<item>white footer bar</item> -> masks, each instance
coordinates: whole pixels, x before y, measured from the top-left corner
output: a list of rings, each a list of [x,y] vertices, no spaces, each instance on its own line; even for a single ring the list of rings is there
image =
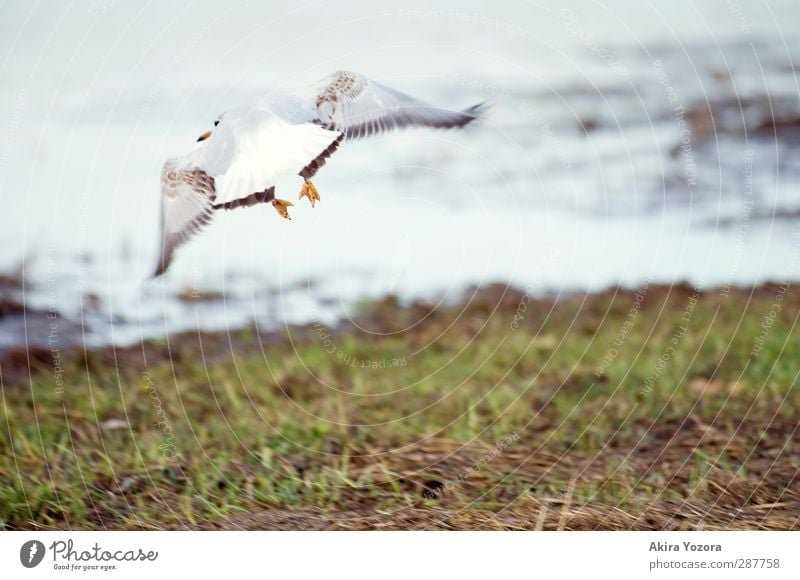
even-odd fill
[[[586,574],[588,578],[602,577],[629,578],[800,578],[800,534],[793,532],[364,532],[6,532],[0,533],[0,576],[7,578],[71,577],[118,578],[166,577],[170,574],[196,574],[202,578],[218,575],[257,572],[260,578],[390,579],[431,578],[491,578],[501,574],[533,578],[559,577],[547,575]]]

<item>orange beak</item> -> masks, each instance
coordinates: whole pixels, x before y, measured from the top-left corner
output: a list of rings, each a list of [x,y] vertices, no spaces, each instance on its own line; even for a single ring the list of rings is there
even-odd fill
[[[197,142],[200,142],[205,140],[209,138],[212,132],[211,131],[207,131],[201,135],[197,140]]]

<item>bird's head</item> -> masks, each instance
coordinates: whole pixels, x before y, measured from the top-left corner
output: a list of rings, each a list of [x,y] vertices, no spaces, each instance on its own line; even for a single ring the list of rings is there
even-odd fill
[[[209,138],[212,134],[212,130],[210,130],[205,132],[198,137],[197,142],[201,142],[204,141]],[[218,126],[220,121],[219,119],[218,119],[214,121],[214,127]]]

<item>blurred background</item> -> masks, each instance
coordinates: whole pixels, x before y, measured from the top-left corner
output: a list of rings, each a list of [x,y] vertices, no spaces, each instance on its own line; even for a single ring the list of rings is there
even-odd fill
[[[800,22],[795,1],[548,2],[228,2],[137,2],[114,0],[38,5],[19,0],[0,7],[0,162],[2,306],[0,348],[47,342],[48,313],[61,317],[60,340],[83,345],[126,344],[176,331],[238,328],[256,322],[262,327],[346,318],[361,300],[393,294],[406,301],[420,297],[455,302],[468,286],[505,283],[539,296],[684,279],[700,286],[746,285],[798,279],[800,196],[800,92],[794,63],[800,49]],[[159,172],[166,157],[183,154],[222,111],[267,92],[296,90],[337,69],[350,69],[437,104],[458,109],[488,99],[494,105],[484,122],[461,132],[406,131],[344,146],[314,180],[323,197],[316,209],[298,204],[289,223],[268,206],[226,213],[184,248],[166,277],[149,281],[158,250]],[[278,191],[292,200],[296,191]]]

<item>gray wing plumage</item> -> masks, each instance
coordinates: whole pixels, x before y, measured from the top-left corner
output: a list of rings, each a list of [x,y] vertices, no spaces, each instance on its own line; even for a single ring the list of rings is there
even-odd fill
[[[169,160],[166,164],[162,173],[161,252],[159,260],[153,276],[157,277],[165,272],[172,260],[175,250],[203,228],[211,220],[216,196],[214,188],[214,180],[201,170],[176,170]]]
[[[325,78],[312,88],[311,95],[314,100],[316,122],[328,129],[342,132],[349,139],[362,138],[399,128],[408,127],[455,128],[464,126],[478,118],[485,108],[485,104],[481,103],[460,111],[436,107],[396,90],[349,71],[339,71]]]

